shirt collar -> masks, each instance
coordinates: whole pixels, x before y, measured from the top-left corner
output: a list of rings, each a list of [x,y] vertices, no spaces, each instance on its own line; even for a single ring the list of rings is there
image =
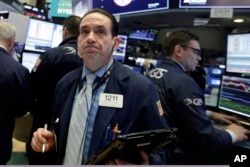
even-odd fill
[[[0,48],[2,48],[7,52],[8,52],[6,47],[5,47],[2,45],[0,45]]]
[[[179,62],[176,60],[172,58],[170,59],[174,61],[182,68],[182,70],[185,72],[186,71],[184,66]]]
[[[108,69],[110,68],[114,61],[112,58],[108,63],[108,64],[105,65],[95,72],[93,73],[100,78],[102,77],[107,70]],[[84,65],[83,67],[82,78],[82,79],[86,77],[85,76],[91,73],[89,69]]]

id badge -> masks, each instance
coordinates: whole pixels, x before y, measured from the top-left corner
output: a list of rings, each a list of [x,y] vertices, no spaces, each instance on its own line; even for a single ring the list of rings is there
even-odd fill
[[[123,95],[117,94],[101,93],[100,95],[99,106],[111,107],[118,108],[122,108],[123,106]]]

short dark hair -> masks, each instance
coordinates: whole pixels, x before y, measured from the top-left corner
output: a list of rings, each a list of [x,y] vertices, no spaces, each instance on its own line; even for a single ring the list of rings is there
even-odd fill
[[[199,37],[195,34],[192,33],[188,31],[181,30],[179,31],[172,32],[169,36],[168,35],[165,39],[162,46],[164,52],[167,57],[168,55],[168,57],[172,55],[175,47],[177,45],[187,45],[189,41],[194,40],[199,41]]]
[[[93,9],[84,14],[84,17],[83,15],[82,19],[86,17],[88,15],[92,13],[98,13],[102,14],[106,16],[110,19],[111,23],[112,23],[111,28],[112,37],[117,36],[118,34],[118,23],[115,18],[112,14],[102,9],[96,8]]]
[[[75,15],[72,15],[68,17],[64,20],[63,25],[64,28],[65,26],[70,33],[71,34],[74,36],[79,36],[79,28],[81,20],[81,18],[80,17]]]

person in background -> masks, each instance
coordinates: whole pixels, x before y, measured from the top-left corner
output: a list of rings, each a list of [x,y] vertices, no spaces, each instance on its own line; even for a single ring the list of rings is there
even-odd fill
[[[9,23],[4,21],[0,21],[0,82],[0,125],[1,129],[0,136],[0,165],[6,165],[11,156],[12,148],[12,136],[15,125],[15,118],[25,115],[29,111],[30,107],[32,94],[31,91],[30,78],[28,69],[27,69],[15,60],[10,56],[13,45],[14,45],[16,33],[16,29],[13,25]]]
[[[56,164],[73,165],[85,164],[89,158],[93,156],[105,146],[112,141],[117,134],[118,130],[120,135],[136,132],[158,129],[164,129],[169,128],[166,121],[162,115],[161,107],[157,92],[153,83],[145,77],[129,69],[119,62],[113,59],[112,53],[118,47],[120,40],[118,36],[118,24],[113,15],[101,9],[92,9],[83,16],[80,26],[80,34],[78,38],[78,47],[79,53],[84,61],[83,67],[73,71],[61,79],[56,88],[54,106],[52,111],[54,112],[53,119],[54,124],[46,133],[44,128],[40,128],[34,133],[31,144],[33,149],[38,152],[42,152],[42,146],[45,145],[45,151],[54,150],[54,152],[56,147],[57,160]],[[97,77],[93,84],[92,99],[90,105],[86,105],[80,108],[86,108],[88,115],[82,126],[77,124],[81,121],[75,120],[79,118],[83,119],[83,115],[77,116],[80,111],[76,110],[78,99],[81,93],[86,91],[86,81],[85,76],[89,77],[89,74]],[[142,158],[138,164],[167,164],[167,150],[160,149],[156,149],[148,155],[144,152],[139,152]],[[124,161],[124,159],[117,158],[106,163],[111,165],[128,164],[130,161]],[[81,128],[76,133],[77,137],[71,137],[71,135],[77,128]],[[83,99],[80,98],[80,102],[85,101],[87,94],[83,94]],[[78,140],[81,145],[73,146]],[[77,154],[72,159],[70,153]],[[81,132],[87,132],[82,135]],[[128,154],[127,157],[132,157]]]
[[[229,161],[219,161],[226,158],[233,144],[233,143],[243,141],[248,139],[246,134],[247,130],[241,126],[233,123],[225,127],[225,130],[216,129],[206,114],[206,110],[204,102],[204,95],[202,90],[190,76],[186,74],[186,71],[193,71],[196,67],[201,59],[200,52],[199,40],[198,36],[187,31],[177,31],[172,33],[167,37],[166,37],[163,43],[163,49],[166,56],[159,66],[148,73],[147,77],[153,81],[157,87],[160,97],[165,117],[168,121],[170,125],[178,128],[177,140],[176,145],[176,149],[171,160],[171,164],[196,164],[200,165],[229,163]]]
[[[31,129],[30,138],[26,146],[27,154],[29,158],[29,164],[40,165],[49,163],[51,156],[45,157],[40,153],[34,152],[30,146],[31,139],[35,130],[39,127],[44,126],[45,123],[51,123],[51,105],[55,88],[58,82],[64,75],[73,70],[81,66],[83,61],[78,54],[77,47],[77,38],[79,34],[79,27],[81,19],[79,16],[72,15],[64,20],[63,24],[63,28],[62,32],[63,40],[58,47],[53,48],[49,50],[40,56],[31,72],[31,76],[32,86],[34,97],[34,102],[33,107],[31,111],[33,118],[33,124]]]

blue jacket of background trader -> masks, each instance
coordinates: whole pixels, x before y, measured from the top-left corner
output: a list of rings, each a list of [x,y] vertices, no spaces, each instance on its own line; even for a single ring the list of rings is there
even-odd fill
[[[182,161],[176,162],[182,164],[204,164],[202,157],[209,161],[209,156],[214,156],[215,159],[223,155],[226,155],[221,153],[227,153],[231,147],[232,143],[232,137],[225,131],[214,128],[211,121],[204,111],[206,111],[203,92],[192,77],[187,74],[179,64],[170,58],[165,58],[158,67],[150,72],[147,76],[157,85],[162,105],[166,119],[171,126],[178,128],[176,146],[177,144],[176,154]]]
[[[1,129],[0,136],[0,165],[6,165],[7,161],[10,159],[12,150],[12,142],[13,132],[15,125],[15,118],[22,116],[30,110],[31,104],[31,89],[29,71],[6,52],[7,51],[0,46],[0,125]]]

